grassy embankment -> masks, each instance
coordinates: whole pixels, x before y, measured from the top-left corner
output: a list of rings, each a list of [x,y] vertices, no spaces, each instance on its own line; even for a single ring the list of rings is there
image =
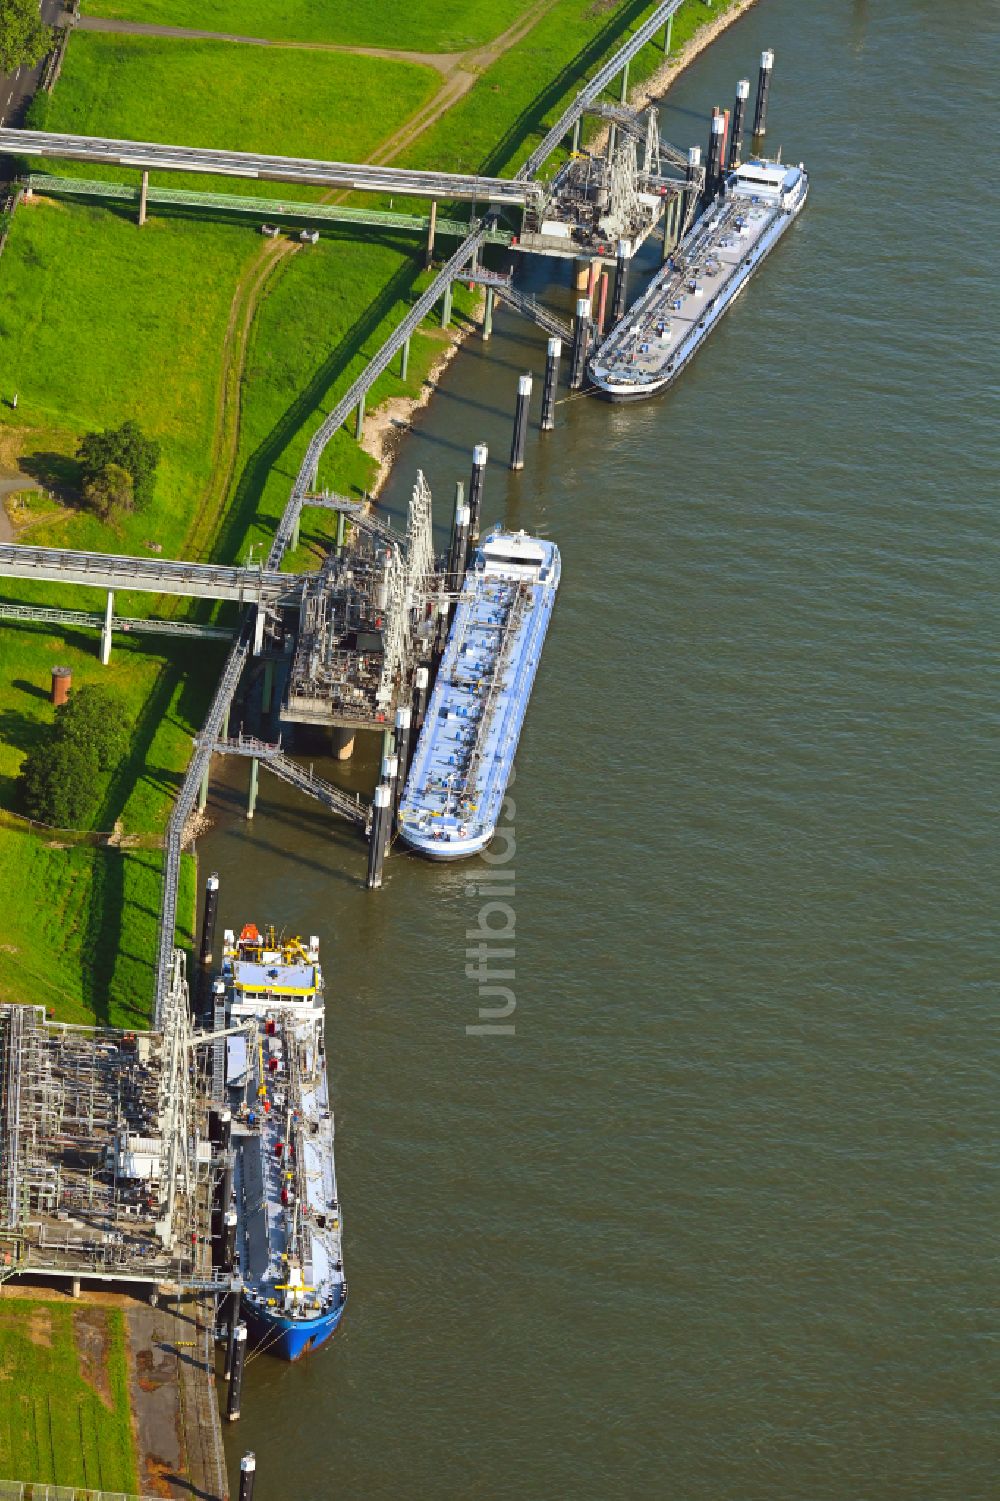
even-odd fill
[[[133,1494],[138,1490],[136,1456],[131,1427],[124,1317],[119,1309],[7,1298],[0,1305],[0,1369],[4,1383],[4,1399],[0,1407],[0,1475],[62,1486]]]
[[[149,511],[109,529],[71,506],[33,525],[25,541],[139,552],[154,540],[168,554],[185,554],[195,532],[208,551],[223,517],[205,513],[219,457],[219,406],[222,354],[234,291],[261,252],[253,227],[155,216],[140,233],[131,216],[114,210],[38,202],[19,213],[0,270],[3,303],[18,315],[0,318],[0,368],[20,395],[18,410],[2,409],[1,451],[57,488],[74,486],[73,450],[81,432],[134,415],[164,446],[156,501]],[[0,826],[0,872],[10,899],[0,947],[0,996],[44,1001],[68,1019],[138,1020],[149,999],[159,883],[157,852],[93,848],[59,836],[39,838],[7,818]],[[109,670],[98,666],[94,634],[65,634],[51,627],[0,627],[0,808],[11,809],[19,759],[52,718],[44,690],[54,662],[73,667],[75,682],[109,681],[122,692],[139,723],[132,754],[104,796],[94,827],[109,830],[119,818],[125,834],[158,834],[190,753],[190,736],[203,717],[222,648],[117,640]],[[105,82],[106,39],[75,36],[49,119],[70,129],[113,129],[138,135],[178,130],[182,107],[163,98],[191,61],[174,55],[185,43],[162,43],[169,55],[150,61],[143,48],[111,51],[130,60],[131,74]],[[353,117],[346,127],[351,150],[363,155],[426,94],[426,70],[359,60],[370,93],[382,87],[387,71],[399,112],[384,107],[366,130]],[[223,121],[201,138],[242,145],[245,106],[232,81],[253,49],[221,48]],[[357,61],[319,54],[322,89],[306,100],[308,117],[334,118],[338,98],[357,108],[346,75]],[[338,344],[355,313],[332,285],[324,289],[332,301],[307,309],[312,352]],[[302,53],[270,57],[269,106],[294,120],[293,94],[302,102]],[[116,600],[116,608],[135,614],[176,608],[178,603],[135,596]],[[304,148],[288,119],[269,139],[287,151]],[[193,914],[194,874],[186,870],[181,912]],[[68,602],[76,608],[97,608],[103,601],[77,590]],[[225,556],[242,556],[242,537],[228,527]],[[357,273],[367,262],[342,245],[335,247]],[[294,89],[274,78],[290,57]],[[30,596],[57,603],[56,590],[33,588]],[[376,269],[366,295],[370,304],[381,290]],[[412,363],[414,382],[430,353]],[[266,359],[257,372],[269,381]]]
[[[303,0],[216,0],[210,12],[194,0],[86,0],[86,13],[131,21],[215,31],[269,39],[440,52],[460,51],[493,39],[525,13],[534,0],[377,0],[344,0],[340,4],[323,6]]]

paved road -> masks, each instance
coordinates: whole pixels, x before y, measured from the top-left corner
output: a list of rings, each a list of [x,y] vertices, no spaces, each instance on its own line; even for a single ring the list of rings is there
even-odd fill
[[[0,124],[12,124],[21,118],[28,103],[39,85],[45,61],[32,69],[20,68],[13,74],[0,75]],[[41,17],[48,25],[55,25],[61,17],[64,9],[62,0],[41,0]],[[10,173],[10,162],[0,162],[0,180]]]

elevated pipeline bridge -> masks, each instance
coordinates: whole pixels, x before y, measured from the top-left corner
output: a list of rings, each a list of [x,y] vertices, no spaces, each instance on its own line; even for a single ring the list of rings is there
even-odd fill
[[[68,629],[90,629],[138,634],[158,635],[192,639],[231,641],[236,633],[231,629],[186,621],[127,617],[113,614],[108,618],[105,614],[31,605],[0,602],[0,620],[53,624]]]
[[[167,188],[149,185],[145,198],[149,205],[170,208],[184,208],[256,218],[264,222],[286,221],[296,225],[351,225],[414,233],[426,238],[432,225],[432,216],[354,206]],[[27,190],[47,197],[92,198],[137,205],[142,201],[142,190],[138,186],[95,179],[80,179],[33,172],[26,179]],[[434,215],[433,220],[436,236],[463,239],[470,233],[469,221]],[[485,228],[484,241],[509,246],[512,233],[495,225]]]
[[[513,179],[232,151],[64,133],[0,128],[0,152],[10,155],[74,161],[152,171],[174,171],[299,184],[429,200],[464,201],[486,205],[521,206],[539,196],[541,189],[532,178],[520,177]]]

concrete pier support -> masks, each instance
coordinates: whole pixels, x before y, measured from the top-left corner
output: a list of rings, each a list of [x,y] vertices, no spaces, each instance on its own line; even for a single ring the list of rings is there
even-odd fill
[[[254,1488],[256,1463],[254,1452],[249,1452],[242,1457],[240,1465],[239,1501],[252,1501]]]
[[[353,729],[342,726],[332,728],[331,734],[333,754],[338,761],[349,761],[353,755],[355,746],[355,733]]]
[[[227,1406],[227,1419],[231,1422],[238,1420],[240,1415],[242,1383],[247,1343],[247,1330],[245,1324],[239,1324],[234,1331],[234,1343],[232,1365],[230,1373]]]
[[[426,267],[430,269],[433,259],[436,229],[437,209],[436,200],[431,203],[426,251]]]
[[[105,620],[102,628],[100,642],[100,660],[102,665],[107,666],[110,660],[112,641],[112,631],[111,626],[113,614],[114,596],[113,591],[108,591],[106,601]]]
[[[207,765],[200,786],[197,808],[200,813],[204,812],[207,806],[210,782],[210,769]]]
[[[482,339],[485,343],[491,339],[495,297],[495,293],[493,287],[487,287],[486,291],[482,329]]]
[[[391,831],[391,811],[392,789],[388,783],[382,782],[375,790],[373,805],[373,818],[369,846],[369,857],[366,884],[369,890],[381,888],[383,863]]]
[[[574,263],[574,288],[580,295],[589,293],[591,282],[591,261],[587,259],[577,259]]]
[[[581,119],[579,116],[574,123],[571,147],[572,154],[578,153],[580,148],[581,126]]]
[[[540,426],[542,431],[552,431],[555,425],[555,408],[559,361],[561,356],[562,344],[559,338],[553,337],[548,340]]]
[[[510,470],[518,471],[524,468],[524,450],[533,381],[531,374],[525,374],[519,377],[510,460]]]
[[[355,431],[355,440],[360,443],[363,438],[366,409],[366,403],[365,396],[362,395],[357,408]]]
[[[73,1277],[71,1280],[71,1296],[74,1298],[80,1298],[81,1284],[79,1277]]]
[[[755,110],[752,131],[754,152],[760,152],[766,131],[766,123],[769,87],[774,61],[774,52],[765,49],[761,54]]]
[[[488,447],[484,444],[478,444],[474,446],[469,495],[469,510],[470,514],[469,537],[470,551],[479,539],[483,497],[485,484],[485,471],[488,458]]]
[[[149,174],[147,170],[143,170],[141,175],[140,196],[139,205],[138,224],[140,228],[145,225],[147,217],[147,203]]]
[[[570,389],[579,390],[583,385],[589,341],[590,321],[590,302],[588,298],[581,298],[577,300],[570,379]]]
[[[298,548],[300,539],[301,515],[301,507],[296,510],[290,541],[290,550],[294,551]]]
[[[259,773],[259,763],[257,757],[251,757],[250,762],[250,780],[248,794],[247,819],[252,820],[255,814],[258,793]]]
[[[666,20],[662,43],[662,50],[665,55],[669,53],[671,45],[672,35],[673,15]]]
[[[602,271],[599,279],[599,283],[596,325],[598,339],[603,338],[607,311],[608,275],[607,271]]]
[[[445,290],[442,305],[441,328],[447,328],[451,320],[453,293],[452,283],[449,281]]]
[[[263,648],[263,641],[266,618],[266,609],[263,605],[257,604],[255,614],[253,644],[253,656],[259,656]]]
[[[399,786],[398,790],[400,795],[408,773],[411,753],[411,732],[412,716],[410,707],[405,705],[396,710],[395,727],[394,758],[397,764],[396,771]]]
[[[410,339],[408,336],[403,345],[401,353],[400,379],[405,382],[408,377],[408,367],[410,351]]]
[[[335,539],[335,547],[339,556],[342,551],[344,546],[346,533],[346,517],[343,512],[338,512],[337,517]]]
[[[621,72],[621,82],[620,101],[623,106],[628,103],[629,78],[629,63],[627,60]]]

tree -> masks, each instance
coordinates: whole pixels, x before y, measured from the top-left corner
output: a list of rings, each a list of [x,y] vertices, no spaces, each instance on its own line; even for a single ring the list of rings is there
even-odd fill
[[[0,0],[0,74],[12,73],[25,64],[31,68],[42,60],[51,48],[53,41],[52,29],[41,22],[37,0]]]
[[[119,464],[109,461],[96,476],[85,481],[83,491],[86,504],[104,520],[112,520],[120,514],[134,510],[134,483],[131,473]]]
[[[56,708],[51,736],[31,750],[22,764],[19,779],[22,804],[29,816],[54,827],[66,829],[81,828],[90,822],[110,774],[128,751],[132,723],[122,700],[111,689],[91,684],[76,691],[65,704]]]
[[[152,499],[156,470],[160,457],[160,446],[158,442],[145,436],[135,422],[129,419],[118,428],[88,434],[82,439],[76,453],[82,464],[85,495],[88,486],[99,482],[103,471],[110,465],[119,466],[127,471],[131,477],[133,489],[133,503],[136,510],[143,510]]]

